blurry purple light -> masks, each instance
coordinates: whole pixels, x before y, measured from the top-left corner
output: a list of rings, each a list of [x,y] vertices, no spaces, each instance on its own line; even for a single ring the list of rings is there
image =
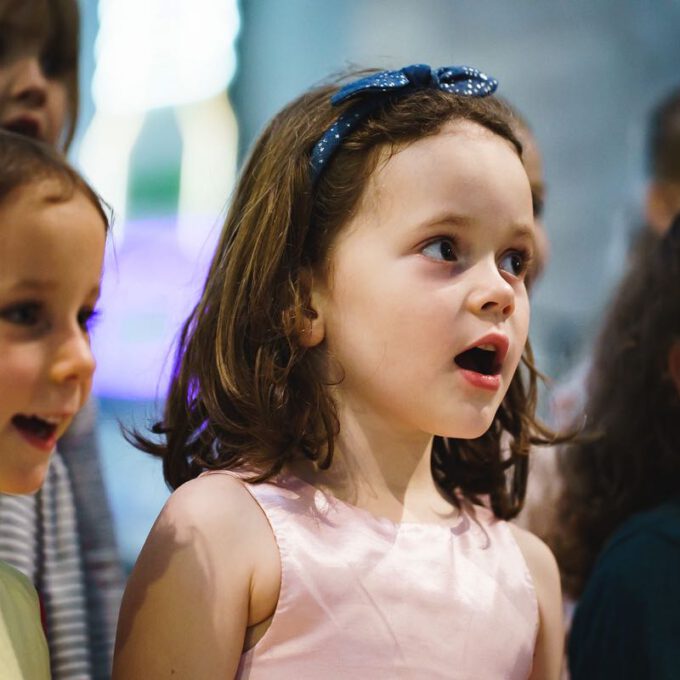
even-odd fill
[[[127,399],[151,399],[164,396],[172,368],[175,344],[181,325],[198,299],[208,263],[200,263],[180,250],[175,237],[174,217],[127,223],[124,245],[115,251],[109,247],[106,257],[100,305],[101,317],[93,331],[92,343],[97,362],[93,391],[100,396]]]

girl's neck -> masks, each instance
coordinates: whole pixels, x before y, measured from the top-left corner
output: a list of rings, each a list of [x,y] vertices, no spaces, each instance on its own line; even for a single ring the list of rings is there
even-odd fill
[[[396,522],[402,521],[444,523],[457,515],[457,511],[440,493],[431,475],[431,452],[433,437],[421,433],[409,435],[384,426],[346,408],[339,411],[340,433],[336,440],[332,464],[330,470],[322,470],[308,461],[299,461],[290,467],[291,472],[316,487],[346,502]]]

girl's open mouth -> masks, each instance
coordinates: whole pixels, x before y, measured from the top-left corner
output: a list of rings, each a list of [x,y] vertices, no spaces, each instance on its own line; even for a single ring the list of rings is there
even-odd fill
[[[467,350],[457,355],[454,359],[455,363],[461,368],[487,376],[492,376],[500,373],[501,366],[501,362],[498,361],[496,347],[488,348],[478,346]]]
[[[29,416],[18,414],[13,417],[11,421],[13,425],[26,440],[33,445],[41,449],[50,451],[54,448],[57,439],[56,434],[58,424],[33,415]]]
[[[462,375],[472,386],[486,390],[495,391],[499,389],[501,384],[501,372],[503,356],[505,351],[500,350],[493,344],[482,344],[464,351],[454,357],[454,361],[462,370]]]
[[[36,120],[29,118],[19,118],[3,125],[4,129],[11,132],[35,139],[40,139],[40,127]]]

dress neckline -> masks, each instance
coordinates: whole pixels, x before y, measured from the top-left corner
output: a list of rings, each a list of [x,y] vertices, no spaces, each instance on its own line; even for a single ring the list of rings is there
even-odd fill
[[[294,490],[302,489],[306,495],[311,497],[322,496],[326,503],[342,508],[356,514],[361,514],[371,521],[383,526],[389,526],[397,530],[444,530],[448,532],[460,533],[468,528],[470,521],[478,523],[481,518],[486,517],[490,519],[495,518],[491,510],[483,506],[477,505],[472,506],[475,512],[471,513],[463,508],[458,509],[451,505],[452,510],[456,512],[455,518],[451,517],[451,523],[442,523],[408,520],[396,521],[388,517],[375,514],[369,510],[353,504],[334,495],[330,492],[315,486],[309,482],[290,472],[282,472],[272,480],[287,489]]]

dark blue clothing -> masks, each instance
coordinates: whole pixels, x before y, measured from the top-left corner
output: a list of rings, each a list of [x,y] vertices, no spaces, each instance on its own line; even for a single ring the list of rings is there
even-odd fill
[[[653,509],[633,516],[618,529],[599,556],[576,610],[569,639],[568,652],[571,680],[680,680],[680,497]]]

